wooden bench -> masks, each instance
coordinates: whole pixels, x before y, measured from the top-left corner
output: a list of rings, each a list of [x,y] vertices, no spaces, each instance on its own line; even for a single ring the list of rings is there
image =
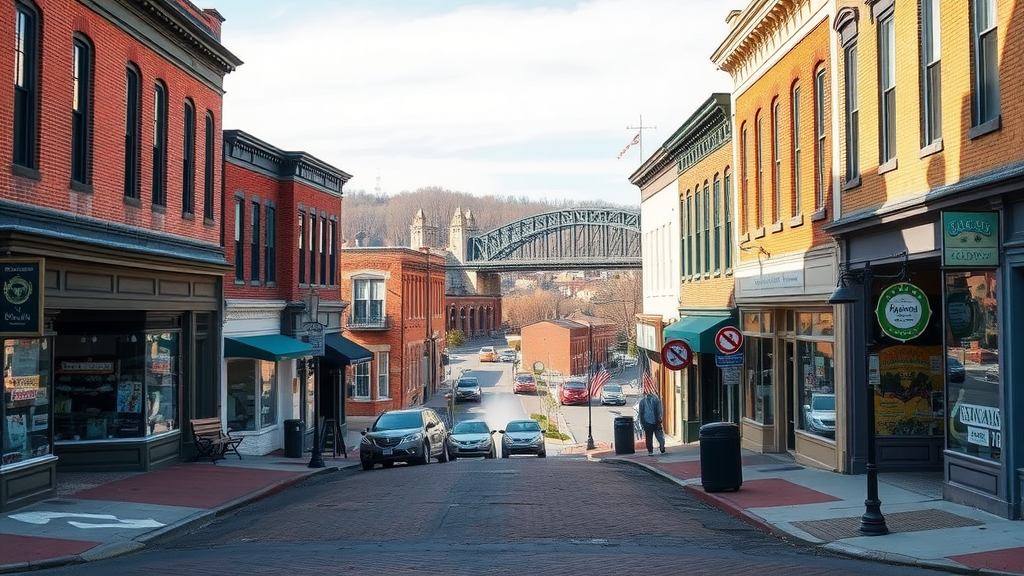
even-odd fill
[[[190,421],[192,431],[197,452],[196,460],[204,456],[209,458],[215,464],[217,460],[225,458],[227,453],[234,453],[241,459],[241,455],[236,448],[244,438],[232,438],[229,432],[224,432],[221,420],[218,416],[213,418],[195,419]]]

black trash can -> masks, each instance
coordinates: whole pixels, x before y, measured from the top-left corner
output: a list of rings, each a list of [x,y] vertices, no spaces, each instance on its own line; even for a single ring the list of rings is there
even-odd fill
[[[619,416],[614,418],[614,439],[615,451],[617,455],[635,453],[634,426],[634,420],[632,416]]]
[[[284,421],[284,449],[286,457],[299,458],[303,457],[303,450],[305,431],[304,421],[297,419],[288,419]]]
[[[740,439],[739,428],[736,424],[728,422],[717,422],[701,426],[699,430],[701,473],[701,482],[705,492],[718,492],[726,490],[738,490],[742,483],[742,467],[740,449]]]

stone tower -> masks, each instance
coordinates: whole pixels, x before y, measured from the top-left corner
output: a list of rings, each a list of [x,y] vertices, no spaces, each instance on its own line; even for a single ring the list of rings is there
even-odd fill
[[[428,226],[425,221],[425,217],[422,209],[419,209],[414,218],[414,222],[410,227],[410,248],[417,249],[424,247],[437,248],[439,235],[437,226]]]
[[[457,207],[449,225],[448,246],[448,252],[460,263],[464,263],[467,257],[466,234],[466,228],[467,220],[462,211],[461,207]]]

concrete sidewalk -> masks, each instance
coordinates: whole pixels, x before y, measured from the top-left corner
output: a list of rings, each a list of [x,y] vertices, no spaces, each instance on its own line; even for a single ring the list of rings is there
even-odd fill
[[[1024,522],[1007,520],[970,507],[947,502],[934,494],[902,488],[883,479],[879,480],[879,497],[890,534],[866,537],[859,533],[860,520],[865,510],[866,476],[842,474],[800,466],[786,455],[768,455],[741,450],[742,484],[739,490],[709,493],[702,488],[699,444],[669,445],[665,454],[648,455],[642,442],[637,442],[634,454],[617,455],[614,451],[598,449],[587,453],[590,460],[641,466],[674,482],[698,498],[779,537],[857,557],[971,574],[1024,574]],[[721,471],[717,471],[713,479],[721,482]]]

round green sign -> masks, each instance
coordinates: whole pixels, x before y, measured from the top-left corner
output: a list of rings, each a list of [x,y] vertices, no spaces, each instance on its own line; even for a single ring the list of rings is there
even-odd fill
[[[928,298],[921,289],[912,284],[904,282],[895,284],[887,288],[881,293],[876,310],[876,316],[884,334],[894,339],[904,342],[911,340],[921,335],[928,326],[931,314]]]
[[[545,367],[543,363],[539,361],[535,361],[533,365],[533,369],[535,373],[539,373],[543,372]]]

